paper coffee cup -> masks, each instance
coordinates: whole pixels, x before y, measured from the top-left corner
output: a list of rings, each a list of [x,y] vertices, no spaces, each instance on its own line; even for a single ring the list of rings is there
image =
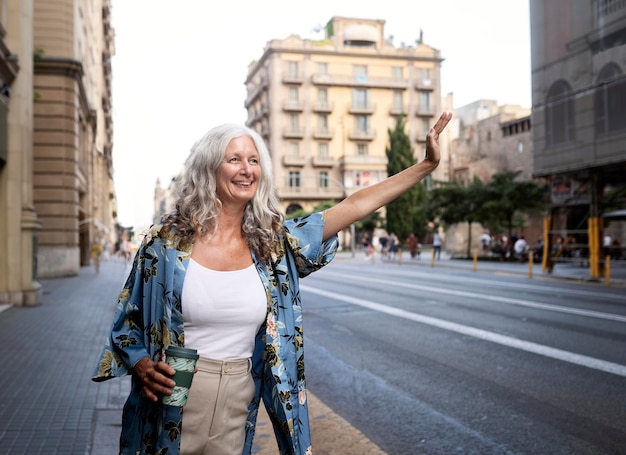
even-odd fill
[[[172,395],[167,395],[163,396],[162,401],[164,404],[174,406],[182,406],[186,403],[195,370],[196,363],[199,357],[197,350],[193,349],[175,346],[170,346],[165,349],[166,361],[170,366],[176,370],[176,374],[172,377],[177,385],[173,388]]]

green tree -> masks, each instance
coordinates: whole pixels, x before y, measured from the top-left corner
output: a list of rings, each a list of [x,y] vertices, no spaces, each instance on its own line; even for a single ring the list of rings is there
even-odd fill
[[[510,239],[514,227],[518,226],[524,219],[523,215],[537,213],[545,208],[547,192],[546,187],[531,181],[517,180],[521,172],[517,171],[504,171],[493,175],[491,181],[486,185],[487,199],[485,206],[489,214],[489,223],[505,225]]]
[[[417,226],[426,224],[424,212],[419,210],[418,202],[425,200],[425,188],[421,182],[393,201],[386,205],[386,228],[389,233],[395,233],[402,243],[411,232],[415,232]],[[414,151],[411,145],[409,136],[405,132],[406,119],[401,114],[398,118],[394,129],[388,129],[389,143],[385,150],[388,161],[387,166],[387,172],[390,177],[415,164]]]
[[[471,257],[472,222],[482,222],[487,218],[486,205],[486,199],[487,195],[484,183],[476,176],[470,186],[464,186],[456,182],[445,182],[431,191],[428,206],[428,211],[432,219],[437,219],[446,227],[456,223],[467,222],[468,228],[467,257]]]

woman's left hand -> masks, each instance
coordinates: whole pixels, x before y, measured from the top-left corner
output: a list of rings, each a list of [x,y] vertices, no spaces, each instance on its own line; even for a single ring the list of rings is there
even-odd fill
[[[443,112],[434,126],[429,131],[426,138],[426,152],[425,161],[430,163],[435,168],[437,167],[440,161],[440,156],[439,135],[446,127],[452,117],[452,113],[448,112]]]

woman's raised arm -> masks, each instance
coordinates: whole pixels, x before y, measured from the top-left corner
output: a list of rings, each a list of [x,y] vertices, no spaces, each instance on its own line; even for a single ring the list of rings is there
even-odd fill
[[[356,221],[360,220],[392,201],[410,189],[428,175],[438,166],[440,158],[439,135],[445,128],[452,117],[452,113],[444,112],[427,134],[426,149],[426,156],[424,160],[374,185],[365,188],[354,193],[335,206],[325,211],[325,224],[323,238],[326,240]]]

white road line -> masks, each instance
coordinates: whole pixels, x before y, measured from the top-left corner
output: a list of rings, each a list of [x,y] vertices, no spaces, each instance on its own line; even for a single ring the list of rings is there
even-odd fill
[[[483,293],[475,293],[421,285],[388,280],[390,279],[379,279],[371,277],[363,277],[349,274],[333,273],[332,276],[325,279],[344,278],[353,281],[363,281],[371,283],[377,283],[412,289],[426,291],[430,293],[437,293],[484,300],[534,308],[550,311],[578,315],[621,322],[626,322],[626,316],[610,313],[579,309],[544,303],[535,302],[527,300],[508,298],[508,297],[488,295]]]
[[[447,330],[509,347],[555,359],[581,366],[621,376],[626,377],[626,366],[610,362],[531,342],[526,341],[476,328],[470,327],[436,318],[421,315],[401,309],[370,301],[327,291],[300,284],[300,290],[356,305],[383,313]]]

